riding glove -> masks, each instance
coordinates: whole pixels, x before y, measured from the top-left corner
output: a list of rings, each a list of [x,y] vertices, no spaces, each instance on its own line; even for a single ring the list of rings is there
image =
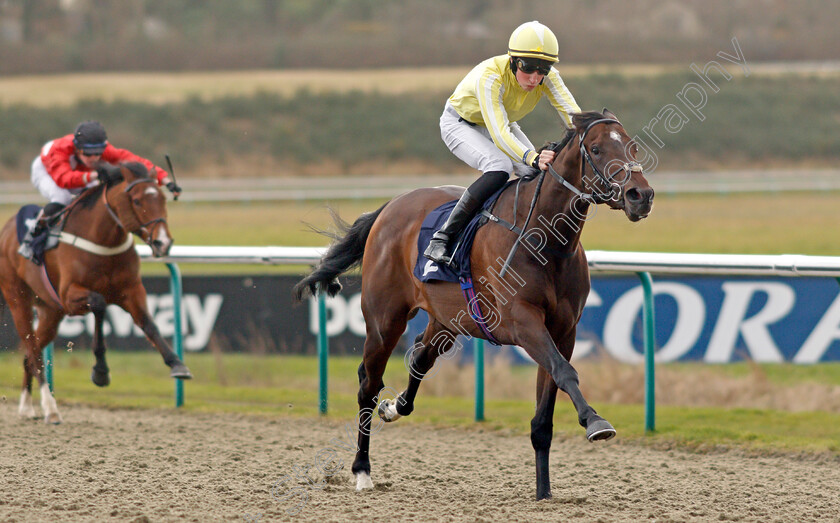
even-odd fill
[[[182,192],[182,188],[173,181],[171,181],[166,184],[167,189],[173,194],[179,194]]]

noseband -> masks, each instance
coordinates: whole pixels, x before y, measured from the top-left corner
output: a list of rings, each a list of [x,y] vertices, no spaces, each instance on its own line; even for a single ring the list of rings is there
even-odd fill
[[[107,197],[107,186],[103,192],[103,198],[104,204],[109,213],[118,225],[129,233],[135,234],[148,244],[152,243],[152,233],[154,229],[154,225],[160,223],[166,223],[166,218],[157,218],[144,223],[140,224],[132,230],[125,226],[120,219],[109,203]],[[123,193],[126,194],[135,186],[139,184],[148,183],[155,184],[156,182],[150,178],[141,178],[133,181],[124,188]]]
[[[585,169],[587,163],[601,183],[610,188],[609,193],[605,194],[594,189],[589,193],[584,193],[566,180],[549,163],[548,168],[551,175],[559,182],[585,201],[597,204],[619,199],[621,194],[622,186],[611,178],[623,170],[628,176],[635,172],[642,172],[642,165],[637,161],[625,162],[621,165],[621,169],[608,177],[605,173],[598,169],[591,157],[584,143],[585,137],[593,126],[603,123],[607,124],[614,123],[621,125],[618,120],[610,118],[603,118],[591,121],[579,136],[579,147],[581,155],[581,179],[586,182]]]

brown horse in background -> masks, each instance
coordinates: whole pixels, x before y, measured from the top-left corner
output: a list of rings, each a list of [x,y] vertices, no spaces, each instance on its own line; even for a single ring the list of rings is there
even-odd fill
[[[505,227],[490,223],[478,229],[471,251],[472,275],[476,294],[469,307],[457,283],[421,283],[412,273],[418,254],[418,235],[424,217],[433,209],[460,196],[464,188],[450,186],[415,190],[396,197],[377,211],[360,216],[328,250],[317,268],[295,286],[295,294],[300,300],[307,291],[334,294],[341,289],[336,277],[351,267],[362,264],[361,304],[367,331],[359,377],[359,431],[357,453],[352,468],[358,489],[371,488],[369,452],[370,435],[382,426],[370,427],[374,409],[385,422],[412,413],[418,386],[439,355],[454,348],[457,334],[488,339],[487,329],[499,343],[522,346],[538,364],[536,413],[531,423],[531,441],[536,453],[537,499],[550,498],[549,456],[553,427],[553,415],[558,387],[570,396],[589,441],[613,438],[616,430],[589,405],[580,392],[577,372],[569,362],[574,348],[576,328],[590,290],[589,269],[580,236],[590,205],[600,203],[623,211],[632,222],[643,219],[651,212],[654,193],[635,158],[636,148],[615,116],[607,110],[576,114],[564,140],[552,146],[557,153],[550,169],[534,179],[502,192],[492,211]],[[406,391],[387,397],[382,378],[388,360],[407,323],[420,308],[429,313],[429,324],[406,356],[410,378]],[[487,318],[485,331],[470,316],[480,311]],[[513,253],[515,242],[522,246]]]
[[[141,163],[129,163],[118,166],[107,166],[110,175],[108,184],[87,189],[65,208],[64,225],[58,247],[46,252],[43,266],[36,265],[18,254],[15,217],[9,220],[0,232],[0,289],[11,312],[25,352],[23,383],[19,412],[22,416],[36,417],[32,402],[32,377],[38,378],[45,423],[61,423],[61,418],[55,400],[45,380],[42,349],[56,337],[60,321],[67,315],[94,314],[93,350],[96,360],[90,379],[98,386],[107,386],[110,382],[102,327],[107,304],[115,304],[130,313],[135,323],[159,351],[175,378],[188,379],[193,376],[162,337],[147,310],[146,292],[139,275],[140,259],[134,248],[132,233],[143,239],[151,248],[155,257],[166,256],[173,242],[167,223],[166,199],[156,182]],[[37,312],[38,326],[33,332],[33,305]]]

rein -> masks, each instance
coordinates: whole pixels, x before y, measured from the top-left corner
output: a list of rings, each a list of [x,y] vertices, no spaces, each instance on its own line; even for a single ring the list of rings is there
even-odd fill
[[[544,178],[544,170],[539,175],[528,213],[522,228],[520,229],[517,237],[499,273],[500,277],[504,277],[508,268],[517,249],[523,238],[537,201]],[[514,222],[509,229],[513,231],[517,228],[515,224],[517,218],[516,207],[518,200],[518,195],[519,185],[522,179],[517,182],[517,191],[514,200]],[[496,218],[496,223],[501,220],[491,214],[490,216]]]

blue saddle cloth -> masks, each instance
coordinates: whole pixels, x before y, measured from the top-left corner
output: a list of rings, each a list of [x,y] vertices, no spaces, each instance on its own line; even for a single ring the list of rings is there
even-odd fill
[[[487,222],[487,218],[479,212],[466,226],[454,247],[453,262],[451,266],[436,263],[422,256],[433,235],[446,221],[458,201],[454,200],[446,203],[433,210],[427,215],[422,223],[418,239],[418,255],[413,272],[415,277],[422,282],[438,281],[449,282],[458,282],[471,279],[471,268],[470,255],[474,239],[479,228]],[[511,180],[489,198],[481,208],[489,211],[503,191],[517,180]]]
[[[30,224],[34,227],[33,221],[40,211],[42,207],[32,204],[21,207],[16,216],[16,231],[18,242],[22,243],[23,239],[30,228]],[[47,241],[49,237],[49,228],[46,228],[37,235],[39,236],[34,237],[30,244],[33,253],[32,260],[37,266],[43,264]]]

